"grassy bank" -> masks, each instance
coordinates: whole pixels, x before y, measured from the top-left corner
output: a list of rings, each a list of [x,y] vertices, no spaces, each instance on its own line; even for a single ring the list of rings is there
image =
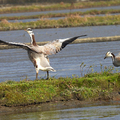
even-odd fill
[[[117,9],[113,10],[115,9],[111,9],[109,10],[92,10],[84,12],[76,12],[62,13],[55,13],[41,14],[37,15],[25,16],[7,16],[9,17],[6,16],[0,17],[0,20],[6,19],[7,20],[18,20],[22,19],[20,20],[25,19],[33,19],[38,18],[38,19],[42,18],[46,18],[59,17],[70,17],[71,15],[75,15],[73,16],[78,15],[83,15],[81,16],[86,15],[92,15],[107,14],[116,13],[120,13],[120,9],[116,10]]]
[[[74,16],[68,17],[64,19],[54,20],[43,19],[38,21],[33,22],[29,22],[23,23],[24,22],[17,23],[19,22],[13,23],[9,23],[8,21],[4,20],[0,22],[0,29],[1,31],[6,30],[14,30],[25,29],[29,27],[34,28],[32,29],[40,28],[38,29],[43,28],[52,28],[67,27],[71,27],[86,26],[91,26],[106,25],[119,25],[120,23],[120,15],[116,15],[112,16],[113,15],[109,15],[105,16],[86,16],[82,17],[78,16]]]
[[[66,3],[62,2],[58,4],[50,4],[44,5],[38,4],[40,5],[36,4],[38,5],[24,6],[17,6],[9,7],[5,7],[2,9],[0,9],[0,13],[8,13],[23,12],[38,11],[48,11],[53,10],[68,9],[74,9],[83,8],[94,7],[107,6],[120,5],[120,1],[118,0],[111,0],[109,1],[105,1],[89,2],[77,2],[72,4],[70,3]]]
[[[19,82],[13,81],[8,81],[0,83],[0,105],[10,106],[25,105],[42,103],[50,101],[64,101],[68,100],[75,99],[82,101],[89,100],[87,101],[107,100],[112,100],[115,92],[119,92],[120,88],[120,74],[118,73],[112,73],[113,68],[111,67],[108,68],[104,67],[106,68],[99,73],[92,73],[88,74],[83,77],[77,77],[73,76],[72,78],[57,78],[59,79],[52,78],[48,79],[50,80],[45,80],[45,79],[30,81],[32,80],[23,80]]]

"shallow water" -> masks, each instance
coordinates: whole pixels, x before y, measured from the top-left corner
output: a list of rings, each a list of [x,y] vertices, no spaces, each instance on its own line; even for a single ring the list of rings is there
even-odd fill
[[[120,118],[120,105],[105,105],[95,106],[91,105],[90,107],[89,105],[85,107],[72,108],[68,108],[60,110],[40,111],[42,112],[36,111],[38,112],[31,112],[33,113],[29,112],[12,114],[8,114],[0,116],[1,118],[0,120],[9,120],[7,119],[14,120],[102,120],[100,119],[105,120],[119,120]]]
[[[80,65],[83,61],[86,66],[84,69],[86,72],[90,72],[92,70],[88,71],[88,67],[91,65],[94,66],[94,71],[101,71],[100,66],[101,63],[104,66],[112,66],[112,62],[111,58],[104,60],[105,53],[109,51],[110,51],[116,54],[120,51],[119,47],[120,43],[120,41],[115,41],[113,42],[104,42],[90,43],[74,44],[70,44],[67,46],[61,51],[58,54],[50,56],[50,60],[51,66],[57,71],[55,72],[50,72],[51,77],[55,76],[56,78],[61,77],[65,77],[67,76],[72,77],[73,73],[75,75],[82,76],[84,72],[80,72]],[[35,70],[32,63],[29,61],[26,50],[20,49],[7,49],[5,50],[0,50],[0,79],[1,77],[0,82],[8,80],[14,80],[18,81],[26,78],[33,80],[35,79]],[[82,27],[68,28],[48,29],[36,29],[34,30],[36,41],[46,41],[51,40],[49,41],[59,38],[65,38],[73,36],[75,36],[83,34],[87,34],[88,36],[86,37],[100,37],[119,35],[120,27],[120,26],[98,26],[94,27]],[[27,42],[31,41],[27,33],[23,30],[19,30],[17,31],[8,31],[0,32],[0,39],[7,41],[23,42]],[[41,77],[46,78],[46,72],[40,71],[39,72],[39,78]]]
[[[56,77],[68,77],[66,76],[72,77],[73,74],[76,75],[80,76],[83,75],[83,72],[80,72],[80,65],[83,61],[86,66],[84,69],[87,72],[89,66],[92,65],[93,65],[94,70],[99,72],[100,70],[100,64],[102,64],[104,66],[108,66],[112,65],[111,62],[111,58],[104,60],[105,53],[110,50],[111,51],[116,54],[117,53],[119,52],[119,46],[120,42],[116,41],[118,42],[109,42],[89,43],[77,44],[73,44],[68,46],[63,50],[59,53],[55,55],[50,56],[51,67],[52,66],[56,71],[57,72],[50,72],[51,77],[55,76]],[[0,59],[0,68],[3,68],[1,69],[0,70],[0,83],[1,81],[10,80],[14,80],[18,81],[23,79],[26,78],[27,75],[29,79],[34,80],[35,78],[35,72],[34,68],[32,64],[29,60],[27,56],[27,52],[21,49],[12,49],[10,50],[1,50],[0,53],[1,54]],[[40,71],[39,73],[39,77],[41,77],[46,78],[45,74],[47,73],[45,72]],[[115,48],[112,47],[115,45]],[[109,49],[108,47],[109,45]]]

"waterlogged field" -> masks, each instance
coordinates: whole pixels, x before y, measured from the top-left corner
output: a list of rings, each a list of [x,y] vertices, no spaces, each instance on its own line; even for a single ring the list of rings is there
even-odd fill
[[[0,71],[1,80],[0,85],[0,107],[2,111],[5,106],[9,107],[34,105],[35,104],[39,104],[39,108],[41,103],[47,103],[52,102],[56,103],[59,101],[67,101],[71,100],[86,101],[91,101],[108,100],[120,100],[120,94],[119,96],[120,86],[120,79],[119,68],[117,69],[112,66],[111,59],[103,59],[106,52],[110,50],[112,52],[116,55],[119,51],[119,41],[114,42],[107,42],[76,44],[67,46],[66,48],[56,55],[50,57],[51,62],[51,66],[57,70],[57,73],[49,73],[52,77],[48,80],[44,79],[46,78],[45,74],[40,71],[39,80],[35,80],[35,71],[27,56],[27,52],[24,52],[24,50],[18,49],[4,50],[0,50],[0,65],[2,69]],[[1,30],[9,30],[23,29],[29,27],[36,28],[40,28],[55,27],[55,28],[61,27],[82,26],[108,25],[116,25],[120,24],[119,15],[113,17],[109,15],[105,17],[101,16],[90,17],[86,16],[83,18],[79,16],[74,16],[66,18],[64,20],[43,20],[38,22],[20,23],[10,23],[4,19],[0,24],[1,26]],[[97,107],[93,108],[86,108],[92,110],[92,112],[84,110],[86,109],[85,107],[83,111],[89,113],[82,116],[83,119],[96,118],[104,118],[104,116],[113,118],[116,114],[119,119],[119,105],[112,107],[112,106],[108,109],[104,106],[97,109]],[[117,28],[119,26],[110,27],[108,30],[106,26],[102,27],[100,32],[98,28],[94,29],[90,27],[85,27],[81,28],[82,30],[77,31],[77,34],[84,34],[89,33],[86,35],[93,37],[117,35],[119,35]],[[66,113],[66,117],[64,114],[62,116],[63,119],[70,118],[73,116],[76,116],[72,118],[81,118],[78,113],[83,110],[79,108],[77,109],[65,110],[57,111],[58,116],[55,116],[54,112],[42,114],[39,118],[44,119],[50,118],[49,114],[51,115],[51,119],[61,118],[59,113]],[[54,30],[48,29],[48,31],[43,33],[47,38],[43,37],[42,40],[48,41],[50,37],[55,39],[55,36],[66,37],[76,35],[76,31],[72,31],[76,28],[72,28],[69,32],[66,28],[64,31],[67,30],[67,32],[61,32],[63,29],[59,29],[60,35],[56,29],[54,35],[52,34]],[[9,42],[13,37],[12,41],[18,41],[23,38],[28,41],[25,37],[25,33],[23,34],[14,34],[11,38],[11,34],[15,32],[10,30],[9,34],[1,31],[2,35],[5,34],[5,37],[0,37]],[[93,111],[97,111],[98,109],[102,111],[105,110],[106,114],[98,114]],[[29,114],[22,114],[23,120],[25,115],[29,120]],[[38,30],[37,36],[40,40],[41,35]],[[12,119],[17,116],[8,116]],[[109,1],[109,5],[114,2]],[[36,118],[33,113],[33,118]],[[24,39],[20,41],[25,42]],[[108,110],[112,108],[113,111]],[[14,31],[18,33],[20,31]],[[70,114],[74,112],[76,114]],[[111,29],[113,31],[108,31]],[[112,114],[107,114],[110,112]],[[91,113],[96,113],[92,115]],[[117,109],[117,112],[114,110]],[[16,35],[16,39],[14,38]]]
[[[85,9],[80,9],[84,12],[79,11],[81,10],[79,9],[67,10],[65,14],[65,11],[50,11],[52,12],[45,11],[45,13],[43,12],[44,14],[35,15],[38,12],[34,13],[36,12],[31,13],[31,12],[26,13],[27,15],[28,16],[22,15],[24,16],[17,16],[21,14],[20,13],[15,16],[13,15],[15,14],[2,14],[2,17],[0,17],[1,22],[0,23],[0,30],[15,30],[24,29],[28,27],[34,28],[52,28],[67,27],[71,27],[86,26],[111,25],[118,25],[120,24],[119,19],[120,17],[119,12],[120,14],[119,6],[109,6],[111,7],[98,8],[94,8],[93,7],[91,11],[90,9],[92,8]],[[14,23],[7,21],[10,20],[19,20],[22,19],[33,19],[32,22],[31,20],[28,22],[16,21]],[[50,18],[53,17],[66,17],[62,19],[47,19],[45,18]],[[89,15],[94,15],[96,14],[98,15],[103,14],[107,14],[104,16],[91,16]],[[111,13],[119,13],[115,15],[107,15]],[[38,21],[34,21],[35,18]],[[75,10],[77,12],[72,12]],[[30,15],[28,15],[29,13]],[[32,13],[33,15],[31,15]],[[82,18],[81,16],[82,14]],[[86,11],[87,10],[89,11]],[[9,16],[10,15],[12,16]]]
[[[66,13],[65,14],[63,10],[63,13],[53,13],[57,11],[50,12],[49,14],[49,12],[45,14],[41,14],[43,13],[36,15],[22,16],[4,16],[4,14],[1,18],[0,16],[0,20],[6,19],[7,20],[17,20],[15,21],[19,20],[28,19],[32,19],[34,22],[34,19],[37,19],[50,18],[48,19],[53,18],[53,19],[57,18],[55,19],[59,18],[59,19],[63,17],[70,17],[71,15],[74,16],[72,15],[76,16],[77,14],[77,16],[92,15],[99,15],[104,14],[102,15],[114,14],[118,13],[119,14],[120,13],[120,9],[114,9],[110,8],[109,10],[103,10],[105,9],[99,10],[98,10],[95,8],[92,9],[94,10],[90,10],[83,12],[82,13],[80,9],[79,8],[77,12],[73,12],[69,11]],[[15,14],[18,15],[20,14]]]

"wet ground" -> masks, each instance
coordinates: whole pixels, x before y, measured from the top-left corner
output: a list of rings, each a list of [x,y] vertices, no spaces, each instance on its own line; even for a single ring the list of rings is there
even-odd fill
[[[59,120],[76,120],[80,119],[85,120],[91,120],[89,119],[96,120],[102,120],[100,119],[109,120],[119,120],[120,118],[120,102],[118,101],[102,101],[91,103],[92,102],[88,102],[82,101],[75,100],[71,101],[65,101],[53,103],[48,103],[36,105],[24,107],[9,108],[12,111],[6,112],[5,111],[1,114],[0,115],[0,120],[9,120],[7,119],[14,120],[34,120],[38,119],[43,120],[52,120],[56,119]]]

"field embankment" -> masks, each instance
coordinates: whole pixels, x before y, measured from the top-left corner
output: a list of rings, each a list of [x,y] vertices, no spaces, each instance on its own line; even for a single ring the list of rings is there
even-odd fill
[[[73,76],[72,78],[62,78],[62,77],[57,79],[53,78],[51,78],[48,80],[43,79],[31,81],[32,80],[23,80],[18,82],[14,81],[8,81],[0,83],[0,105],[5,106],[24,106],[28,105],[44,103],[48,102],[63,101],[67,101],[72,99],[74,100],[85,101],[89,101],[108,100],[120,100],[120,94],[119,96],[120,88],[120,74],[118,73],[113,73],[110,71],[114,68],[108,68],[104,67],[106,68],[99,73],[90,73],[86,75],[83,77],[77,77]]]

